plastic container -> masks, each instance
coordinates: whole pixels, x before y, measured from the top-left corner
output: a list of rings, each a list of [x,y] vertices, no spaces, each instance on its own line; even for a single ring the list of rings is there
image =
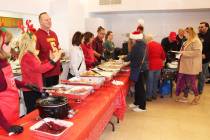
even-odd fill
[[[96,89],[100,88],[102,85],[103,85],[105,81],[105,77],[74,77],[68,80],[62,80],[61,82],[66,84],[75,85],[82,85],[93,86],[95,90]]]
[[[40,139],[40,140],[44,139],[57,140],[61,138],[63,136],[64,136],[68,129],[73,126],[73,123],[69,121],[62,120],[50,118],[45,118],[43,122],[43,120],[41,120],[32,126],[31,125],[30,130],[33,134],[33,135],[36,139]],[[66,127],[61,133],[57,134],[53,134],[46,132],[38,130],[35,129],[37,129],[41,126],[47,122],[51,122],[50,121],[54,122],[54,123],[59,125],[62,126]]]
[[[52,86],[52,90],[46,90],[50,93],[54,95],[64,96],[68,98],[69,99],[83,100],[92,92],[94,91],[93,86],[89,86],[79,85],[81,86],[74,85],[70,85],[61,84],[57,85],[53,87]]]

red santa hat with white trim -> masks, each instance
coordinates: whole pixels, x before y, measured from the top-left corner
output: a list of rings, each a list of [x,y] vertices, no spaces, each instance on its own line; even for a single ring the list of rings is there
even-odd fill
[[[130,33],[129,37],[131,37],[129,38],[135,40],[139,40],[143,39],[143,34],[142,33],[138,31],[133,31],[135,32]]]

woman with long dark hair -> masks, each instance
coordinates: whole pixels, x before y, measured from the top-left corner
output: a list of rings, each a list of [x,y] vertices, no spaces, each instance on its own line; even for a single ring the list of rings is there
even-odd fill
[[[78,31],[79,32],[75,32],[72,39],[72,45],[70,49],[70,70],[68,75],[68,79],[75,76],[79,76],[82,72],[86,71],[85,59],[84,56],[83,51],[81,47],[82,42],[83,38],[83,34],[82,33]]]

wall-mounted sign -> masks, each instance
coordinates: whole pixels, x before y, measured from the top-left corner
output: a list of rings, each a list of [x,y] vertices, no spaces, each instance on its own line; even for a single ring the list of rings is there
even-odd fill
[[[5,17],[1,17],[0,15],[0,26],[4,25],[2,26],[9,28],[18,28],[18,24],[23,24],[23,19],[21,18]]]

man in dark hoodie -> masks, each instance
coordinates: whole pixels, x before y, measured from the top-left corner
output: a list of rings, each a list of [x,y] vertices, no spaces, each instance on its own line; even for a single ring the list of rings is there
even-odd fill
[[[203,45],[202,57],[203,59],[202,71],[199,75],[198,86],[199,93],[202,94],[204,86],[206,79],[209,75],[208,66],[209,66],[210,58],[210,33],[209,24],[206,22],[201,22],[199,26],[199,33],[198,35],[201,40],[201,41]]]

